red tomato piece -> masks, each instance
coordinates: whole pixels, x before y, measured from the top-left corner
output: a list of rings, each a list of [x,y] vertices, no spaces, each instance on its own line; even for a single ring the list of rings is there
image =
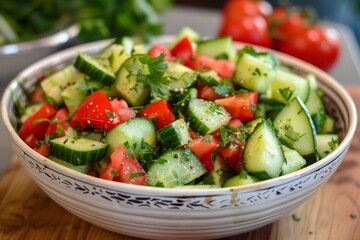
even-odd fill
[[[152,57],[158,57],[161,53],[165,54],[165,60],[169,61],[173,61],[175,60],[174,56],[172,56],[169,48],[168,47],[161,44],[155,44],[153,47],[148,50],[148,55]]]
[[[188,37],[185,37],[179,41],[171,50],[171,54],[176,58],[178,58],[182,59],[184,63],[188,62],[190,59],[194,54],[193,47],[191,42]]]
[[[125,146],[121,144],[115,150],[110,157],[111,161],[104,171],[104,172],[100,174],[100,178],[109,180],[114,181],[119,181],[124,183],[128,183],[138,185],[145,185],[147,179],[147,175],[139,162],[134,158],[130,152]]]
[[[249,15],[241,15],[241,13],[238,17],[234,18],[225,18],[222,23],[220,27],[219,36],[231,36],[234,41],[238,41],[248,43],[265,47],[271,48],[273,44],[272,39],[268,31],[267,23],[264,17],[257,15],[253,16]]]
[[[336,62],[340,54],[340,39],[338,31],[332,28],[327,28],[314,25],[307,27],[299,28],[292,32],[285,41],[280,41],[278,50],[301,59],[310,63],[326,71],[330,69]]]
[[[149,119],[156,119],[156,125],[157,129],[161,129],[176,120],[175,116],[172,111],[171,105],[164,99],[160,99],[162,100],[157,101],[146,106],[140,113],[140,117],[143,117]]]
[[[223,59],[216,60],[215,58],[205,55],[195,55],[190,58],[188,62],[185,62],[185,65],[193,69],[198,70],[204,70],[208,69],[216,71],[219,75],[221,77],[231,79],[233,74],[235,70],[235,63],[231,61]]]
[[[34,150],[40,154],[46,157],[48,157],[50,154],[51,149],[49,144],[44,143],[45,144],[41,144],[39,147],[35,147]]]
[[[219,154],[224,157],[224,161],[231,167],[236,171],[239,172],[244,166],[243,157],[243,153],[245,146],[245,140],[240,141],[237,139],[233,139],[229,145],[225,147],[221,147],[219,151]]]
[[[199,84],[197,88],[198,90],[199,97],[206,100],[211,101],[222,98],[219,94],[217,94],[209,84]]]
[[[205,55],[193,55],[187,63],[185,63],[187,66],[193,69],[198,70],[212,69],[215,64],[216,60],[212,57]]]
[[[47,129],[50,124],[50,118],[51,118],[55,115],[57,111],[55,107],[50,104],[46,102],[40,108],[37,112],[36,112],[24,122],[21,126],[19,130],[19,135],[21,139],[27,143],[30,147],[34,148],[36,145],[36,141],[40,140],[44,140],[45,136],[45,133]]]
[[[45,100],[44,96],[44,92],[42,88],[38,87],[39,88],[35,88],[30,94],[29,101],[31,103],[44,102]]]
[[[268,16],[272,13],[273,9],[271,5],[271,4],[266,1],[243,0],[242,0],[231,0],[233,1],[228,1],[225,5],[222,11],[223,16],[229,18],[235,18],[239,16],[240,15],[244,14],[252,16],[260,15],[264,17]]]
[[[218,73],[220,77],[224,78],[231,79],[235,70],[235,63],[231,61],[223,59],[219,59],[218,61],[217,59],[212,69]]]
[[[54,138],[64,136],[67,130],[71,127],[69,121],[68,123],[69,117],[69,112],[67,108],[63,107],[64,108],[59,109],[56,114],[55,113],[54,120],[55,122],[50,124],[46,131],[46,135],[50,136],[50,138]]]
[[[238,119],[244,122],[251,120],[255,117],[255,113],[256,107],[258,100],[258,92],[248,92],[243,94],[239,94],[232,96],[215,100],[216,103],[221,105],[231,114],[232,118]]]
[[[134,109],[130,108],[125,100],[121,99],[120,100],[116,99],[113,99],[111,102],[112,105],[120,119],[120,122],[124,122],[130,119],[130,118],[134,118],[136,117],[136,113]]]
[[[196,154],[207,170],[209,172],[213,170],[214,168],[214,163],[212,159],[214,152],[218,149],[219,145],[218,140],[212,135],[208,135],[195,139],[188,144],[189,148]]]
[[[82,102],[73,115],[70,123],[73,128],[79,128],[84,129],[90,127],[100,130],[110,131],[114,127],[120,123],[120,118],[111,103],[107,96],[100,90],[98,90],[89,96]]]

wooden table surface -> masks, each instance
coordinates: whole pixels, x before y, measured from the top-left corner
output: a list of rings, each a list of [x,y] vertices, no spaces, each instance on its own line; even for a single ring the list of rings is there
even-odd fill
[[[318,192],[288,215],[271,224],[251,232],[226,239],[268,240],[327,239],[346,240],[351,239],[360,240],[360,134],[358,129],[349,151],[341,165],[331,178]],[[107,239],[136,240],[136,238],[120,235],[97,227],[82,220],[65,210],[52,200],[38,187],[27,173],[15,156],[4,175],[0,177],[0,239]],[[360,113],[360,87],[355,86],[347,88],[355,101],[358,113]]]

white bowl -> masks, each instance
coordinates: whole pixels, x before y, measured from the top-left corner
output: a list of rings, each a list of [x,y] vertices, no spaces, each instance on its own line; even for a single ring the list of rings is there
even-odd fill
[[[57,53],[34,64],[22,71],[8,86],[3,96],[1,109],[4,122],[14,148],[23,165],[39,186],[54,200],[68,211],[93,224],[106,229],[123,234],[142,238],[159,239],[204,239],[226,237],[250,231],[275,221],[301,204],[318,190],[331,176],[339,166],[350,145],[356,129],[357,118],[355,105],[350,96],[341,85],[326,73],[304,62],[280,53],[275,53],[283,63],[313,74],[319,79],[319,85],[326,95],[326,105],[336,119],[338,131],[342,139],[339,147],[325,158],[305,168],[290,174],[273,179],[243,186],[218,189],[171,189],[142,186],[137,186],[104,180],[79,173],[59,165],[33,151],[20,139],[16,132],[14,111],[15,93],[21,96],[20,82],[29,88],[44,71],[60,65],[65,62],[73,61],[78,52],[95,53],[111,42],[107,40],[74,47]],[[168,42],[170,37],[163,37],[153,40],[157,42]],[[241,43],[235,46],[242,47]]]
[[[4,45],[0,45],[0,82],[4,82],[8,83],[15,75],[28,66],[36,61],[49,55],[63,48],[69,44],[75,39],[78,34],[80,29],[77,25],[72,25],[51,35],[45,36],[35,40],[30,41],[11,44]]]

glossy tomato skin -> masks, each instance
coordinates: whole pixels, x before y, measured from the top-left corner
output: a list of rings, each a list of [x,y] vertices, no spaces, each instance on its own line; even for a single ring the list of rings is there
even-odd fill
[[[36,142],[39,140],[44,140],[46,131],[50,124],[50,119],[56,114],[57,110],[55,107],[50,104],[46,102],[40,108],[40,109],[27,119],[21,126],[19,130],[19,135],[22,140],[26,142],[29,146],[33,148],[36,147]]]
[[[195,139],[188,144],[189,148],[195,153],[203,164],[209,173],[210,172],[215,169],[214,168],[213,155],[214,155],[219,146],[218,140],[212,135],[205,135],[207,136],[200,137]]]
[[[246,0],[229,0],[225,5],[222,11],[223,16],[226,17],[235,18],[242,14],[245,14],[250,16],[254,16],[258,15],[263,16],[263,17],[268,16],[272,13],[273,9],[271,4],[270,3],[266,1]]]
[[[278,50],[301,59],[310,63],[326,71],[330,69],[336,62],[340,54],[340,45],[339,34],[335,29],[323,27],[314,25],[300,28],[299,28],[290,35],[288,37],[286,41],[281,41],[279,44]]]
[[[70,123],[73,128],[79,128],[84,129],[90,127],[98,130],[102,130],[109,131],[121,122],[120,118],[116,112],[107,96],[100,90],[98,90],[89,96],[82,102],[73,115]]]
[[[218,34],[220,36],[231,36],[234,41],[238,41],[242,42],[261,46],[271,48],[273,45],[272,39],[268,31],[267,23],[264,17],[257,15],[253,16],[243,14],[245,15],[240,15],[236,18],[224,18]]]
[[[235,70],[235,63],[229,60],[221,59],[216,59],[210,56],[204,55],[194,55],[188,60],[190,61],[185,62],[185,65],[193,69],[198,70],[204,70],[208,69],[213,70],[218,73],[219,77],[231,79],[232,76]]]
[[[160,44],[155,44],[155,45],[147,51],[148,55],[152,57],[157,57],[162,54],[165,54],[165,60],[170,61],[174,61],[175,59],[174,55],[173,57],[172,55],[169,48],[167,46]]]
[[[113,152],[110,157],[111,161],[104,171],[100,174],[99,178],[115,181],[137,185],[145,185],[147,178],[147,174],[138,161],[129,151],[124,145],[120,144]]]
[[[171,105],[164,99],[162,99],[157,101],[146,106],[140,113],[140,117],[143,117],[151,120],[155,120],[155,122],[157,129],[161,129],[176,120],[175,116],[172,111]]]
[[[216,103],[222,105],[230,114],[234,119],[238,119],[243,122],[245,122],[251,120],[255,117],[256,110],[256,106],[258,102],[258,96],[259,96],[258,92],[252,91],[253,92],[249,92],[228,97],[215,100]]]
[[[193,47],[191,42],[188,37],[185,37],[179,41],[171,50],[171,55],[176,58],[180,59],[185,63],[187,63],[194,54]]]
[[[213,100],[218,99],[223,98],[218,94],[217,94],[209,84],[207,84],[199,83],[197,88],[198,90],[198,94],[200,98],[210,101],[215,101]]]

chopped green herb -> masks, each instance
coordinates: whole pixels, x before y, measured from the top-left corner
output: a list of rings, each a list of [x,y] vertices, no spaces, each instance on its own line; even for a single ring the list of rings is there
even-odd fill
[[[278,89],[279,94],[281,95],[285,102],[285,103],[289,102],[289,101],[291,98],[294,92],[295,91],[291,90],[288,86],[287,88]]]
[[[302,219],[296,214],[292,214],[291,218],[292,216],[292,219],[296,222],[298,222]]]
[[[132,178],[141,177],[145,175],[145,172],[133,172],[130,174],[130,178]]]
[[[113,111],[105,110],[106,114],[110,119],[114,119],[116,116],[114,112]]]

